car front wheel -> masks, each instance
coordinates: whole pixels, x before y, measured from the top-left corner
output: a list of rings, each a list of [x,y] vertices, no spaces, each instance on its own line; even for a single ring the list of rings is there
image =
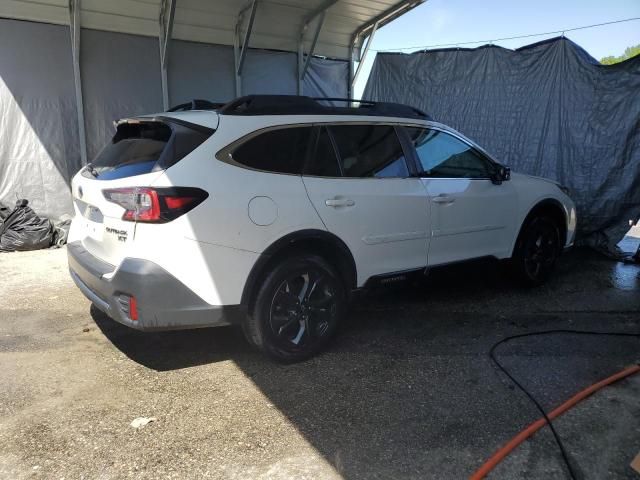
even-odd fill
[[[289,258],[278,264],[265,277],[257,294],[253,310],[244,325],[245,335],[250,342],[276,360],[287,362],[301,361],[314,355],[324,348],[334,333],[346,309],[346,293],[343,284],[334,268],[321,257],[314,255],[299,255]]]
[[[560,235],[557,223],[548,217],[535,217],[526,224],[518,239],[512,262],[516,274],[525,285],[536,286],[545,282],[553,271],[560,252]]]

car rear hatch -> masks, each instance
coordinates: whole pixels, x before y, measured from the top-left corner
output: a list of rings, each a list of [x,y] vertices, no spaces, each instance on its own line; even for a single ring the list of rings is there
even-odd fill
[[[115,266],[130,252],[135,239],[136,224],[141,221],[164,223],[172,218],[161,208],[176,207],[173,212],[183,213],[186,207],[192,207],[194,200],[202,201],[200,193],[185,189],[152,189],[153,182],[167,169],[188,155],[214,133],[214,129],[169,117],[145,117],[118,121],[115,135],[91,163],[76,175],[72,183],[72,191],[76,213],[74,220],[74,237],[80,239],[85,249],[98,258]]]

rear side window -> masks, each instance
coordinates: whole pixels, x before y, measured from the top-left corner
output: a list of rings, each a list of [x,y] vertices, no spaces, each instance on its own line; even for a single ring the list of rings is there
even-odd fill
[[[213,130],[197,125],[157,121],[133,121],[120,123],[117,127],[116,132],[110,143],[105,146],[91,163],[92,168],[82,173],[103,180],[110,180],[148,173],[152,171],[166,169],[173,165],[190,153],[212,135]]]
[[[379,125],[336,125],[329,128],[334,139],[340,158],[342,172],[345,177],[355,177],[366,178],[370,177],[381,178],[407,177],[409,174],[401,144],[393,126]]]
[[[255,169],[277,173],[294,174],[301,174],[305,160],[310,139],[312,127],[294,127],[268,131],[260,134],[248,140],[234,150],[232,154],[233,160],[242,165]]]

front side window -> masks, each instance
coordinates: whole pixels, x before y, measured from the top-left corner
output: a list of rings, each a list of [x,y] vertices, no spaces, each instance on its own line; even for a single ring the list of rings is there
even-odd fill
[[[334,125],[329,128],[334,139],[341,163],[342,174],[346,177],[373,178],[405,177],[409,175],[402,147],[393,126],[377,125]]]
[[[416,149],[420,165],[422,175],[437,178],[488,178],[490,166],[487,160],[478,155],[470,146],[451,135],[442,131],[419,128],[406,128]]]
[[[255,169],[277,173],[300,174],[304,163],[311,133],[312,127],[291,127],[264,132],[248,140],[234,150],[231,156],[235,161],[242,165]]]

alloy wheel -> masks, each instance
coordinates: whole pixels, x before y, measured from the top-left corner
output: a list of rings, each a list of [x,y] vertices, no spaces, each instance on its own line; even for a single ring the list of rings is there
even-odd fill
[[[296,349],[309,349],[322,341],[332,331],[332,327],[337,319],[337,295],[336,288],[330,277],[319,270],[310,269],[290,276],[282,282],[276,290],[271,303],[269,322],[272,334],[284,346]]]
[[[532,278],[538,278],[551,270],[556,260],[558,253],[558,237],[556,229],[550,225],[542,224],[532,232],[526,242],[524,250],[524,264],[527,274]]]

